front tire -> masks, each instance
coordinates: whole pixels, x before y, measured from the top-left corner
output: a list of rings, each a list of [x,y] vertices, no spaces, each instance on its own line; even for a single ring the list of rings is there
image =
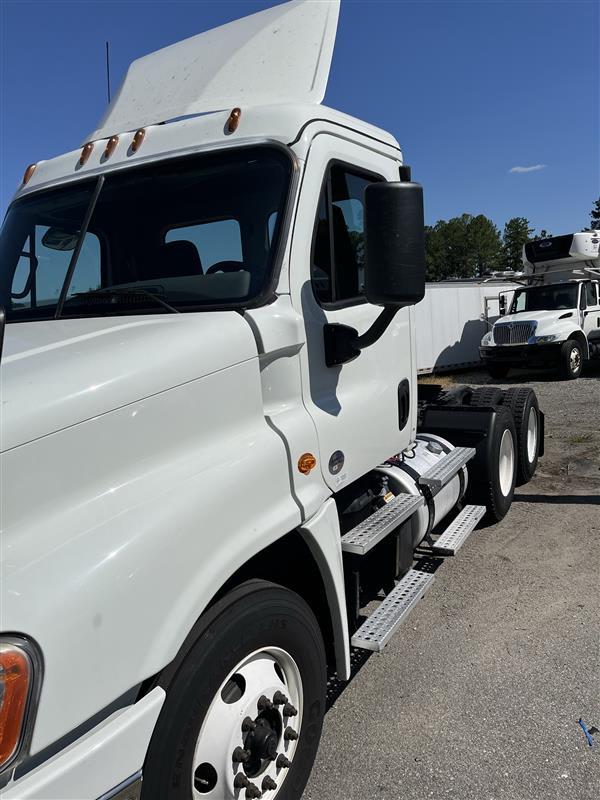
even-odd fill
[[[560,354],[560,369],[562,377],[567,380],[577,379],[581,374],[583,366],[583,349],[580,343],[574,339],[568,339],[562,346]]]
[[[467,492],[467,502],[487,506],[486,520],[491,523],[498,522],[507,514],[512,502],[516,481],[516,470],[517,466],[516,445],[517,439],[515,425],[512,414],[509,409],[498,405],[495,409],[495,418],[489,435],[478,449],[476,455],[468,465],[469,482]]]
[[[266,581],[250,581],[229,593],[208,612],[206,626],[167,687],[167,698],[151,740],[144,771],[142,800],[237,800],[244,797],[262,797],[268,800],[300,800],[317,752],[325,710],[326,658],[321,631],[312,611],[298,594]]]

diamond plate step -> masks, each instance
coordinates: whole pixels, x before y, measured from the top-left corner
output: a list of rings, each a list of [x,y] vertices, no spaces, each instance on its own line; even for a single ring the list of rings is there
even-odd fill
[[[341,540],[342,551],[362,555],[366,553],[399,525],[410,517],[420,507],[424,504],[424,498],[420,495],[413,495],[407,493],[396,496],[381,508],[343,536]]]
[[[352,646],[377,652],[382,651],[400,625],[408,616],[412,609],[424,595],[434,581],[433,574],[410,569],[402,579],[356,632],[351,639]]]
[[[475,528],[486,512],[486,507],[478,505],[467,505],[462,510],[448,527],[435,542],[431,549],[433,553],[441,555],[455,555],[460,548]]]
[[[420,485],[426,485],[435,493],[442,489],[475,454],[475,448],[467,447],[456,447],[439,460],[428,470],[420,476],[418,481]]]

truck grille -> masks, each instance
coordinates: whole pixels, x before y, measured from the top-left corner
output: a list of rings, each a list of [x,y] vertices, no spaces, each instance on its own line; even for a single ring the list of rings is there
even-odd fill
[[[513,323],[496,324],[494,327],[493,336],[494,342],[499,345],[521,344],[525,344],[534,333],[536,328],[536,322],[517,322]]]

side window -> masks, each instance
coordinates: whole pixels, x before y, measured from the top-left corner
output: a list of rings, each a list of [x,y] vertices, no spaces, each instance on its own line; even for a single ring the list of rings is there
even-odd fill
[[[517,291],[513,302],[513,306],[510,313],[518,313],[524,311],[526,307],[527,294],[523,291]]]
[[[313,244],[311,274],[314,293],[321,304],[331,304],[360,299],[365,289],[364,226],[363,192],[368,184],[383,179],[378,176],[365,174],[344,165],[334,164],[330,168],[319,202]]]
[[[598,303],[596,295],[596,286],[593,282],[588,282],[585,286],[585,292],[586,296],[587,306],[596,306]]]
[[[182,241],[191,242],[196,248],[204,273],[216,263],[226,261],[243,262],[240,225],[237,220],[231,218],[211,221],[184,227],[171,228],[165,235],[165,242]]]
[[[33,233],[28,237],[13,277],[12,291],[12,308],[32,308],[57,303],[77,240],[77,233],[37,225]],[[101,287],[101,255],[99,238],[89,231],[85,236],[67,297],[71,297],[75,294],[95,290]]]

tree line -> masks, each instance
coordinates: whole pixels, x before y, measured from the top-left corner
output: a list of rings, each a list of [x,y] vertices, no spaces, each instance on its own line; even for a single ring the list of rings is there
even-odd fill
[[[440,220],[434,225],[425,227],[427,281],[436,281],[454,278],[472,278],[482,276],[494,271],[511,270],[518,271],[522,269],[521,257],[523,245],[528,241],[546,238],[553,234],[543,229],[537,234],[525,217],[514,217],[507,221],[502,231],[485,215],[463,214],[448,220]],[[595,202],[590,214],[590,226],[586,230],[600,230],[600,198]]]

